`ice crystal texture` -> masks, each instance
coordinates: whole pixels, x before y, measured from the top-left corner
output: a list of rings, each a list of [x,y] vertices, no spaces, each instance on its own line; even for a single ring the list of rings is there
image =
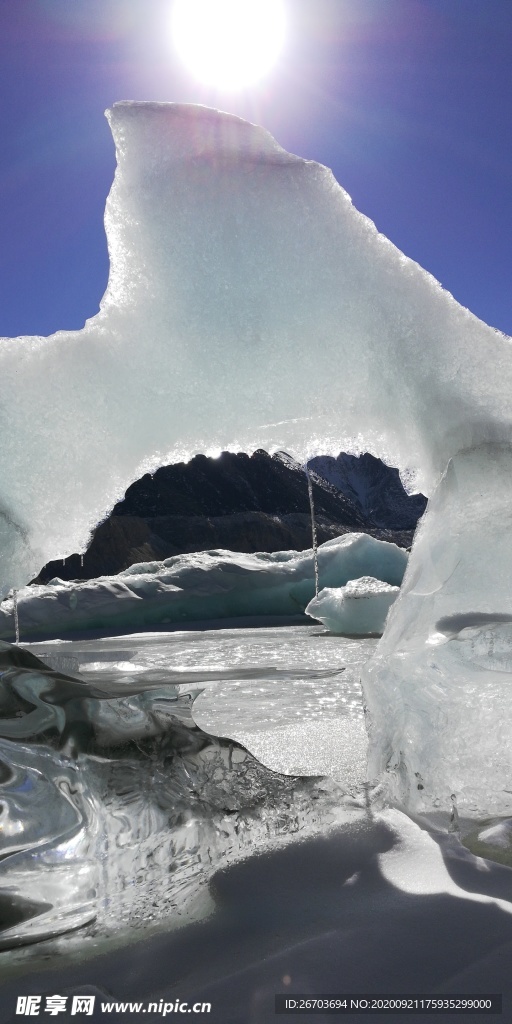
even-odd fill
[[[370,775],[384,772],[394,796],[416,811],[448,807],[452,792],[456,795],[459,812],[477,818],[492,814],[512,814],[512,552],[508,541],[512,511],[512,453],[508,445],[487,445],[462,453],[451,461],[419,529],[399,597],[390,612],[384,636],[363,678],[370,722]]]
[[[78,332],[59,332],[49,338],[4,339],[0,346],[0,397],[2,412],[0,523],[0,582],[4,590],[27,583],[49,560],[85,549],[90,531],[135,478],[149,468],[215,449],[282,448],[300,457],[363,446],[403,469],[416,468],[418,485],[429,494],[454,453],[477,443],[510,437],[512,373],[509,341],[457,304],[431,276],[397,250],[353,204],[327,168],[287,153],[265,130],[228,115],[200,107],[150,103],[120,103],[107,113],[116,145],[118,166],[105,211],[111,275],[99,313]]]
[[[327,168],[287,153],[266,131],[230,115],[196,107],[151,103],[121,103],[108,112],[119,162],[105,212],[111,270],[100,312],[79,332],[60,332],[49,338],[4,339],[0,346],[1,447],[0,452],[0,582],[3,591],[26,584],[47,561],[84,549],[91,529],[142,472],[196,453],[227,449],[283,448],[302,460],[312,455],[367,450],[415,477],[416,485],[429,496],[440,483],[413,551],[404,593],[394,605],[376,662],[365,677],[371,740],[370,771],[387,776],[391,789],[413,806],[445,805],[456,792],[461,810],[510,812],[510,667],[508,663],[510,474],[512,363],[510,341],[461,307],[430,275],[401,253],[361,214]]]

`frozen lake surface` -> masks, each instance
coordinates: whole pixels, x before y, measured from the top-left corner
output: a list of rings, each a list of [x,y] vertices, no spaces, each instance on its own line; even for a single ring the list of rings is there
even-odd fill
[[[244,628],[162,633],[146,633],[97,640],[37,642],[26,646],[31,652],[64,668],[75,663],[81,678],[117,697],[166,687],[168,694],[194,698],[192,716],[197,725],[207,733],[238,741],[266,766],[279,773],[302,776],[328,775],[350,789],[361,786],[365,778],[366,736],[359,671],[377,643],[376,639],[351,639],[330,635],[321,627],[316,625],[264,628]]]

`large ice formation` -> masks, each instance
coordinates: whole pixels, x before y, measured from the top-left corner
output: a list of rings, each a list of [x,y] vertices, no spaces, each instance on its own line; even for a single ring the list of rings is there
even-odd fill
[[[440,670],[431,688],[431,664],[441,647],[427,643],[426,618],[435,608],[430,565],[437,564],[435,588],[448,596],[446,615],[503,615],[501,577],[509,526],[508,510],[489,514],[479,497],[495,466],[506,464],[512,431],[512,365],[510,341],[462,308],[431,276],[402,254],[357,210],[326,168],[286,153],[268,133],[235,117],[202,108],[152,103],[121,103],[108,112],[119,161],[105,216],[112,271],[100,311],[80,332],[60,332],[50,338],[5,339],[0,346],[1,451],[0,456],[0,580],[3,591],[28,582],[48,560],[84,549],[91,529],[141,472],[197,452],[219,449],[284,448],[302,459],[312,454],[367,449],[404,470],[414,468],[417,484],[428,496],[454,458],[423,528],[410,570],[410,585],[393,610],[376,672],[366,683],[371,708],[372,766],[403,780],[399,792],[412,794],[417,774],[431,776],[415,794],[445,803],[451,791],[463,792],[466,807],[480,806],[483,787],[498,807],[509,807],[510,755],[503,750],[503,728],[510,705],[504,685],[497,708],[480,690],[481,670],[471,661],[473,713],[462,687],[474,641],[461,634],[457,676]],[[435,745],[448,706],[461,718],[461,743],[449,755]],[[413,679],[394,667],[394,641],[415,647]],[[469,459],[475,468],[463,500],[454,480]],[[416,632],[405,637],[405,622],[413,621],[419,595],[427,602]],[[443,517],[449,504],[454,544],[445,544]],[[483,633],[479,645],[493,645],[502,625]],[[400,713],[389,715],[388,690]],[[481,544],[497,556],[481,560]],[[454,547],[461,554],[458,569],[452,564]],[[462,540],[473,526],[472,547]],[[447,653],[460,643],[448,639]]]
[[[363,673],[370,727],[370,775],[385,772],[392,795],[417,811],[446,807],[453,792],[460,810],[471,816],[512,813],[512,550],[508,541],[512,522],[512,452],[508,444],[480,446],[453,457],[430,503],[429,511],[420,524],[399,598],[392,609],[375,657]]]
[[[4,590],[27,583],[47,561],[84,549],[91,529],[143,470],[200,452],[218,449],[283,448],[298,456],[352,449],[358,441],[401,468],[416,467],[418,484],[428,495],[453,454],[476,443],[510,437],[512,373],[509,342],[456,303],[431,276],[397,250],[352,203],[327,168],[286,153],[267,132],[236,117],[198,107],[151,103],[120,103],[108,112],[119,161],[105,216],[111,266],[108,287],[99,312],[80,332],[60,332],[49,338],[4,339],[0,347],[0,395],[2,414],[0,521],[0,582]]]
[[[257,618],[290,618],[302,616],[315,591],[313,550],[249,554],[218,550],[169,557],[161,562],[139,563],[114,576],[105,576],[89,581],[64,581],[57,578],[48,585],[24,587],[18,594],[18,615],[21,636],[60,636],[85,630],[103,631],[145,629],[155,626],[246,617]],[[347,534],[320,545],[318,555],[320,581],[328,587],[341,587],[355,575],[372,574],[397,589],[402,579],[407,563],[407,553],[396,545],[361,534]],[[12,640],[14,633],[13,598],[0,604],[0,637]]]

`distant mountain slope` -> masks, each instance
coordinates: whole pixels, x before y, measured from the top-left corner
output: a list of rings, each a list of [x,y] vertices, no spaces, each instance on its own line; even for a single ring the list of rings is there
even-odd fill
[[[95,530],[82,564],[78,555],[72,555],[65,563],[53,561],[41,570],[36,582],[45,582],[57,576],[63,579],[89,579],[118,572],[137,562],[163,559],[176,554],[219,548],[248,552],[294,549],[303,550],[311,546],[310,508],[306,475],[302,466],[284,452],[271,456],[259,449],[252,456],[224,452],[217,460],[198,454],[191,461],[160,468],[153,475],[147,474],[129,487],[124,498]],[[407,548],[411,544],[414,525],[398,530],[383,528],[364,510],[357,489],[352,488],[353,494],[343,492],[321,474],[315,466],[312,482],[319,543],[348,532],[364,532]],[[389,470],[382,475],[383,486],[389,485]]]
[[[385,465],[381,460],[367,453],[357,456],[341,453],[336,458],[329,456],[318,456],[309,461],[309,469],[318,477],[328,482],[348,498],[364,517],[380,528],[395,530],[407,530],[414,529],[418,520],[425,510],[427,500],[423,494],[408,495],[401,482],[398,470]]]
[[[278,454],[271,456],[265,451],[258,450],[252,454],[223,452],[217,460],[199,454],[190,461],[160,468],[152,475],[147,474],[128,488],[124,500],[115,505],[112,516],[137,515],[145,518],[165,515],[194,516],[222,516],[250,512],[259,512],[278,515],[300,512],[309,514],[309,502],[306,477],[303,467],[289,456]],[[317,479],[314,488],[315,510],[354,528],[363,528],[367,517],[349,496],[341,495],[325,480]]]

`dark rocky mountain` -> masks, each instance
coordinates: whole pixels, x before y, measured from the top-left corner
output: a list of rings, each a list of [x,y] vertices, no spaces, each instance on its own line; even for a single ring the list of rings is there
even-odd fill
[[[291,513],[310,513],[306,476],[300,464],[283,452],[270,457],[265,451],[258,450],[252,455],[224,452],[216,459],[197,454],[189,463],[180,463],[158,469],[153,475],[147,474],[128,488],[124,499],[113,508],[112,516],[139,516],[145,518],[165,516],[196,517],[211,516],[215,517],[252,512],[279,515]],[[348,527],[359,528],[365,523],[365,517],[351,499],[342,495],[326,480],[316,480],[314,490],[315,510],[338,521],[341,517]]]
[[[369,520],[376,526],[393,530],[414,530],[417,522],[425,510],[427,499],[423,494],[408,495],[401,482],[398,470],[385,465],[382,461],[368,453],[356,456],[341,452],[336,458],[328,456],[319,456],[312,459],[309,464],[310,471],[331,484],[353,503],[363,516]]]
[[[311,546],[311,526],[307,479],[303,467],[288,455],[281,453],[271,456],[259,449],[251,456],[224,452],[217,460],[199,454],[190,461],[160,468],[153,475],[147,474],[129,487],[124,498],[94,532],[82,566],[78,555],[71,556],[65,563],[54,561],[44,567],[35,582],[44,583],[57,576],[63,579],[87,579],[118,572],[136,562],[158,560],[183,553],[220,548],[249,552],[293,549],[302,550]],[[344,493],[323,476],[315,464],[312,482],[319,544],[347,532],[366,532],[406,547],[410,545],[416,521],[411,513],[406,528],[390,529],[377,523],[364,508],[356,487]],[[394,470],[381,474],[382,486],[395,486]]]

